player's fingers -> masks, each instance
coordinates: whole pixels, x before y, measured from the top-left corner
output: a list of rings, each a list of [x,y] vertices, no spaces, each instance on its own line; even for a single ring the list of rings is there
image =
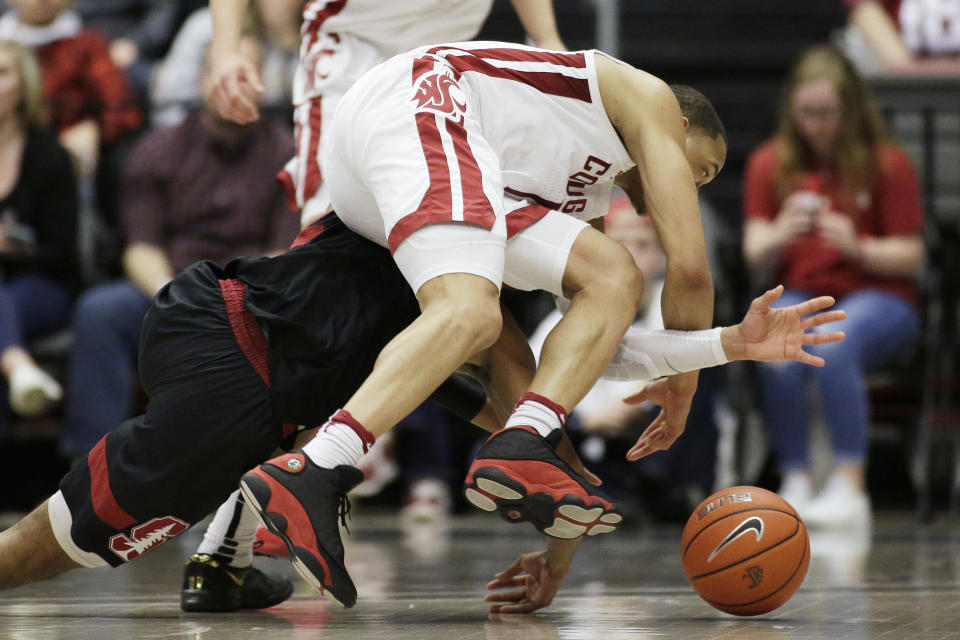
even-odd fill
[[[244,66],[240,68],[240,80],[244,83],[257,95],[263,94],[265,89],[260,79],[259,74],[255,68],[251,66]]]
[[[650,400],[652,390],[650,386],[648,385],[636,393],[622,399],[622,402],[629,404],[638,404]]]
[[[845,332],[842,331],[823,333],[807,333],[802,336],[802,344],[807,345],[817,345],[840,342],[845,339]]]
[[[526,598],[526,588],[512,591],[488,594],[485,596],[484,601],[489,602],[518,602]]]
[[[810,299],[792,306],[792,307],[799,315],[804,316],[827,308],[835,304],[835,299],[830,296],[818,296],[820,297]]]
[[[796,357],[797,360],[805,364],[812,366],[821,367],[825,366],[825,361],[822,357],[813,355],[801,350]]]
[[[528,601],[516,604],[504,605],[500,605],[497,612],[507,614],[511,613],[515,614],[520,613],[528,613],[541,607],[534,603]]]
[[[509,566],[501,572],[495,574],[495,579],[503,579],[510,578],[514,576],[521,571],[522,565],[522,559],[518,558]]]
[[[802,326],[804,330],[830,323],[840,321],[846,319],[846,313],[842,310],[826,311],[809,316],[803,319]]]
[[[487,584],[487,589],[492,590],[511,587],[519,587],[525,585],[526,576],[511,578],[497,578]]]
[[[585,467],[583,467],[583,475],[586,480],[591,484],[595,486],[600,486],[603,482],[601,478]]]
[[[778,285],[778,286],[765,292],[751,303],[751,310],[762,310],[767,308],[781,296],[784,290],[783,285]]]

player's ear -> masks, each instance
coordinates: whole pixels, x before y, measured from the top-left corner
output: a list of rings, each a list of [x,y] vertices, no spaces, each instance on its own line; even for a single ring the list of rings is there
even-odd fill
[[[689,120],[686,116],[682,116],[682,125],[685,132],[688,131],[689,127]]]

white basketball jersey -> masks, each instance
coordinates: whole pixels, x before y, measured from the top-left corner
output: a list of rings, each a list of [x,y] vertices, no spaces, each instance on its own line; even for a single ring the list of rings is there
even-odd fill
[[[470,42],[424,47],[402,55],[413,59],[413,92],[423,91],[416,78],[435,71],[449,72],[469,96],[470,108],[477,108],[483,136],[500,159],[505,196],[529,201],[588,221],[606,214],[614,178],[635,165],[605,111],[599,92],[595,62],[596,51],[558,52],[496,42]]]
[[[300,104],[331,89],[345,91],[357,77],[376,64],[392,56],[422,45],[455,41],[468,40],[476,35],[490,11],[492,0],[308,0],[304,6],[301,33],[300,65],[294,81],[294,104]],[[329,79],[338,80],[332,88]]]

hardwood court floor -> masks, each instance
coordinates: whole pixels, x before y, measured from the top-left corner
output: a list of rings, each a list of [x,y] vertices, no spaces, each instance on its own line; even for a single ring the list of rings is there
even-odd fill
[[[585,541],[570,576],[551,607],[533,615],[489,617],[482,599],[486,582],[520,553],[535,550],[542,542],[535,532],[510,526],[487,514],[457,518],[448,535],[403,536],[391,516],[358,514],[352,521],[347,555],[361,596],[355,609],[341,610],[316,595],[300,580],[290,601],[267,611],[230,614],[183,614],[177,605],[181,565],[200,539],[199,527],[119,570],[83,570],[0,594],[0,638],[23,640],[142,638],[185,638],[203,640],[223,638],[361,640],[368,638],[433,640],[676,639],[693,640],[960,640],[960,533],[957,521],[942,517],[931,525],[917,524],[909,513],[877,516],[872,536],[855,534],[814,534],[812,565],[801,591],[778,611],[756,618],[738,618],[717,612],[698,599],[684,579],[678,553],[679,527],[662,527],[627,530]],[[257,559],[258,567],[296,575],[285,560]]]

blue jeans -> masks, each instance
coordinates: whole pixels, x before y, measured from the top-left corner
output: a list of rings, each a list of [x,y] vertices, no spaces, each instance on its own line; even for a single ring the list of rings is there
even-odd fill
[[[54,332],[66,326],[69,321],[73,298],[70,287],[61,281],[45,275],[25,273],[0,282],[0,354],[11,347],[25,347],[27,342]],[[4,420],[7,410],[7,399],[6,380],[0,375],[0,423]]]
[[[96,287],[85,292],[77,302],[74,317],[75,342],[69,361],[65,419],[60,435],[59,448],[61,455],[72,458],[86,453],[109,431],[118,426],[132,415],[132,390],[136,374],[136,360],[142,322],[149,305],[149,299],[129,281],[121,281]]]
[[[915,340],[919,330],[919,315],[916,309],[900,297],[881,290],[868,289],[858,291],[838,300],[836,308],[846,311],[847,319],[821,327],[820,331],[846,331],[844,342],[805,348],[826,360],[826,367],[818,368],[791,361],[757,363],[762,412],[779,458],[781,471],[808,469],[808,438],[810,423],[808,383],[812,381],[819,398],[836,461],[863,464],[866,458],[870,423],[869,399],[865,379],[866,373],[898,358]],[[798,303],[812,296],[788,289],[773,307],[780,307]]]

